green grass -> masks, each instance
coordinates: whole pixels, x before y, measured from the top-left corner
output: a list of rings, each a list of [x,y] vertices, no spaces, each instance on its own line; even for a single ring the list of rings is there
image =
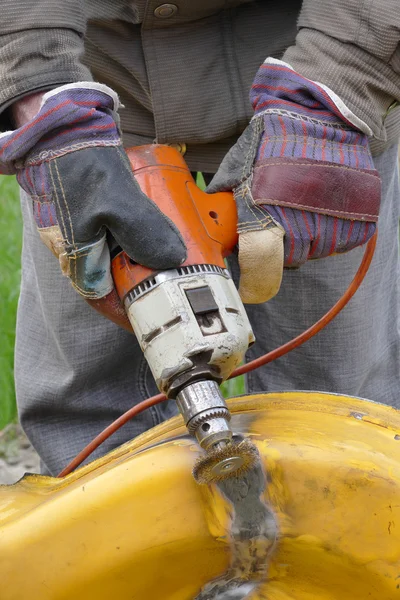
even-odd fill
[[[16,411],[13,372],[13,361],[15,334],[15,324],[20,278],[20,261],[22,225],[17,184],[14,177],[2,177],[0,179],[0,311],[0,429],[16,418]]]
[[[236,378],[225,382],[224,382],[221,387],[222,392],[225,398],[229,398],[237,396],[245,393],[245,380],[244,376],[240,376]]]

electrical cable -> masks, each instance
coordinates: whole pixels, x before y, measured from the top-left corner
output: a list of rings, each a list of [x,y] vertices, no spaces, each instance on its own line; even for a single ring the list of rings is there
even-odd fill
[[[368,243],[358,270],[348,288],[341,297],[327,313],[308,329],[288,342],[256,359],[241,366],[232,373],[229,379],[242,375],[267,364],[286,354],[310,339],[331,322],[355,294],[367,274],[370,265],[374,254],[377,238],[376,232]],[[107,439],[131,419],[148,408],[167,400],[165,394],[158,394],[139,403],[127,411],[107,427],[90,442],[60,473],[57,477],[63,477],[69,474],[74,470],[87,458]]]

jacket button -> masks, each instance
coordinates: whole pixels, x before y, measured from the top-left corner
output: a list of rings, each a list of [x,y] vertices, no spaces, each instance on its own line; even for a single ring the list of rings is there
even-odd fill
[[[158,7],[154,10],[154,15],[158,18],[164,19],[169,18],[174,15],[178,12],[178,7],[174,4],[163,4]]]
[[[177,150],[180,154],[184,155],[186,153],[187,149],[187,147],[185,143],[182,142],[178,143],[171,143],[167,145]]]

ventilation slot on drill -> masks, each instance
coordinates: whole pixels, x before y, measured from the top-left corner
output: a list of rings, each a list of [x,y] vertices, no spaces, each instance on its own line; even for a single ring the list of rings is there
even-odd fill
[[[201,273],[210,273],[217,274],[221,275],[225,277],[229,277],[229,274],[227,270],[220,267],[216,265],[206,264],[200,264],[196,265],[191,265],[178,268],[177,271],[180,276],[184,276],[192,274]]]
[[[182,317],[178,316],[173,319],[161,327],[158,328],[152,331],[148,334],[142,337],[142,341],[145,343],[149,343],[158,336],[175,325],[182,321]]]
[[[136,286],[127,294],[125,301],[125,305],[130,305],[131,303],[147,293],[155,287],[165,280],[165,275],[168,275],[168,278],[172,279],[178,277],[184,277],[195,274],[215,274],[222,275],[225,279],[230,279],[229,271],[216,265],[206,264],[200,264],[198,265],[191,265],[168,270],[154,276],[154,277],[147,279]]]
[[[146,280],[139,284],[134,288],[131,291],[127,296],[127,301],[132,302],[136,299],[144,294],[153,288],[158,284],[156,278],[155,277]]]

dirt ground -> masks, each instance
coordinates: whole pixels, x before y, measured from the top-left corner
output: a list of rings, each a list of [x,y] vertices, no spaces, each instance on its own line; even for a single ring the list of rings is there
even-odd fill
[[[39,473],[40,468],[39,463],[39,457],[32,447],[19,425],[15,424],[10,424],[0,432],[0,484],[11,484],[17,481],[26,473]]]

